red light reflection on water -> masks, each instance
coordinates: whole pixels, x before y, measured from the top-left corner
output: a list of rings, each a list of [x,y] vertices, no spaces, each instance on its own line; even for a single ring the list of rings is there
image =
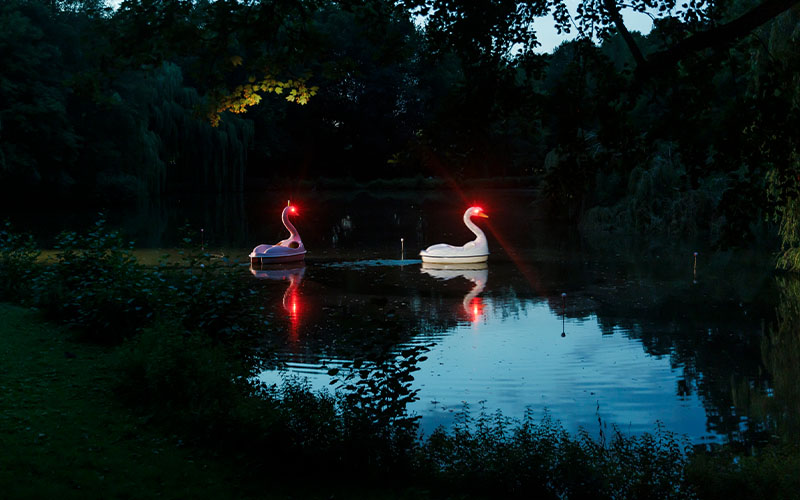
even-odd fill
[[[307,308],[304,304],[299,289],[302,282],[305,270],[305,266],[301,262],[299,265],[295,264],[288,266],[281,265],[264,267],[260,266],[251,266],[250,272],[257,278],[284,282],[288,282],[282,298],[281,305],[289,320],[288,325],[288,343],[296,347],[299,340],[299,331],[301,315],[305,314]],[[290,205],[290,209],[295,208]]]
[[[484,311],[484,305],[481,297],[474,297],[469,303],[466,309],[470,321],[474,323],[478,321],[483,317]]]
[[[297,286],[291,286],[294,284],[291,284],[284,294],[283,307],[287,311],[289,319],[289,340],[293,343],[297,342],[301,315],[303,310],[301,297],[297,289]]]

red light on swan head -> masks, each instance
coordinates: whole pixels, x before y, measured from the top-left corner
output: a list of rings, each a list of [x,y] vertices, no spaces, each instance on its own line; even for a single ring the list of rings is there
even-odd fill
[[[293,214],[297,214],[297,208],[294,206],[290,205],[289,208],[289,212]]]
[[[476,216],[486,218],[488,218],[488,216],[480,206],[475,206],[470,208],[470,215],[472,216]]]

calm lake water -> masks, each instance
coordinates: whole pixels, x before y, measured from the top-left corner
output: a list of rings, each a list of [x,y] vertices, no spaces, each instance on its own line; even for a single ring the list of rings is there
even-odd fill
[[[242,273],[262,294],[268,320],[285,334],[265,342],[263,381],[276,382],[286,375],[305,377],[314,388],[330,390],[332,368],[345,368],[355,360],[369,360],[376,350],[400,352],[409,347],[425,346],[427,359],[418,363],[410,388],[420,391],[409,409],[420,416],[423,431],[450,424],[466,403],[474,414],[481,408],[519,419],[528,408],[536,417],[547,411],[570,431],[615,425],[627,433],[653,431],[657,422],[700,443],[756,436],[775,420],[767,414],[777,397],[774,381],[787,373],[777,373],[787,362],[772,362],[769,341],[781,292],[770,272],[769,255],[745,253],[715,253],[701,246],[605,237],[590,241],[580,237],[574,228],[549,220],[526,191],[499,191],[466,193],[297,193],[292,199],[301,213],[294,221],[309,251],[304,265],[250,268],[245,256],[258,243],[273,243],[285,237],[279,215],[288,195],[170,200],[133,210],[108,212],[110,225],[122,228],[143,249],[173,248],[186,232],[207,246],[242,261]],[[459,245],[473,238],[460,220],[466,206],[479,203],[491,217],[478,223],[486,232],[492,254],[486,266],[460,270],[428,268],[418,260],[418,250],[439,241]],[[92,218],[86,214],[51,216],[26,212],[9,215],[17,227],[34,228],[45,242],[59,230],[83,228]]]

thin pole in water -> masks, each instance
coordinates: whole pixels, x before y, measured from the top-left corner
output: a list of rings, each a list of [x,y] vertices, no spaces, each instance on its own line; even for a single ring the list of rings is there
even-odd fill
[[[562,331],[561,336],[565,338],[565,313],[566,297],[566,293],[562,292],[561,296],[562,298]]]
[[[693,271],[693,283],[697,284],[697,258],[698,252],[695,251],[693,254],[694,258]]]
[[[402,238],[400,239],[401,247],[401,260],[404,260],[404,238]]]

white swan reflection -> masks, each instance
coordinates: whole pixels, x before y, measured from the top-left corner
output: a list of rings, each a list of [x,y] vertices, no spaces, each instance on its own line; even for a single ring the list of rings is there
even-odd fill
[[[488,277],[488,265],[484,262],[480,263],[452,264],[442,264],[423,262],[421,268],[421,272],[440,280],[448,280],[459,277],[464,278],[470,281],[474,284],[473,288],[465,295],[462,301],[462,306],[468,317],[474,322],[481,318],[483,314],[483,304],[479,294],[482,293],[486,285]]]

